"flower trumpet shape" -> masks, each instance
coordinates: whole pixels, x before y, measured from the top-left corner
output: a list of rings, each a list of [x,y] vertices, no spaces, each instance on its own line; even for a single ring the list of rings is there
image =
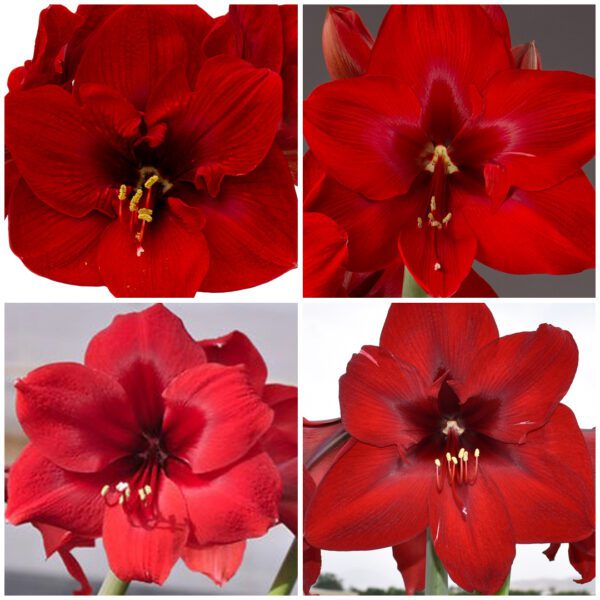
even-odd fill
[[[17,382],[17,415],[30,442],[9,472],[7,519],[14,524],[32,522],[37,526],[58,528],[71,536],[54,544],[64,553],[90,539],[102,537],[110,567],[119,579],[163,583],[179,557],[192,569],[202,571],[220,585],[234,574],[242,560],[246,539],[261,536],[277,521],[282,482],[276,466],[261,444],[273,421],[273,410],[261,398],[252,380],[253,372],[238,360],[234,366],[208,360],[202,343],[192,340],[179,319],[160,305],[141,312],[121,316],[89,342],[84,364],[62,363],[43,366]]]
[[[48,62],[43,52],[19,76],[24,84],[13,87],[6,99],[6,128],[9,229],[11,248],[32,271],[55,280],[81,285],[106,285],[115,296],[192,296],[198,291],[227,291],[254,286],[277,277],[295,265],[296,202],[293,182],[283,154],[275,141],[282,120],[282,77],[268,68],[257,68],[240,58],[223,54],[204,58],[202,43],[213,22],[199,7],[123,6],[108,13],[92,11],[94,31],[82,44],[80,28],[66,43],[64,69],[72,79],[62,84],[54,71],[44,79],[39,72]],[[63,35],[50,48],[65,42]]]
[[[390,264],[398,255],[421,287],[431,296],[453,296],[469,274],[474,260],[508,273],[575,273],[594,266],[594,190],[580,168],[594,156],[595,102],[594,79],[571,72],[540,70],[535,47],[512,51],[505,15],[498,7],[436,6],[394,6],[389,9],[369,56],[366,74],[332,81],[316,88],[304,105],[304,132],[312,153],[325,170],[333,189],[311,208],[334,219],[348,234],[349,269],[356,272],[373,272]],[[345,54],[326,35],[325,53],[352,56],[353,42]],[[335,22],[329,13],[326,30]]]
[[[413,540],[429,528],[436,552],[453,580],[465,590],[494,594],[506,579],[513,561],[516,543],[573,542],[588,538],[594,530],[593,470],[586,444],[571,409],[560,403],[571,383],[578,363],[578,350],[570,333],[545,324],[534,331],[500,337],[490,310],[481,304],[417,305],[392,305],[381,334],[380,346],[366,346],[352,358],[340,383],[340,401],[343,426],[352,437],[319,483],[305,518],[305,535],[309,545],[329,550],[363,550],[393,546]]]

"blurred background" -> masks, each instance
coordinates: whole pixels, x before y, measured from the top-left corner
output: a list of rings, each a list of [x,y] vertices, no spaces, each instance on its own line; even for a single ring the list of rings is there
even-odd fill
[[[145,309],[147,304],[117,303],[111,304],[5,304],[5,449],[6,465],[12,464],[27,441],[15,416],[14,381],[35,368],[53,362],[71,361],[82,362],[88,342],[97,332],[108,326],[115,315]],[[249,337],[264,357],[269,370],[268,381],[297,386],[297,304],[188,304],[165,304],[168,308],[182,319],[188,331],[195,339],[214,338],[238,328]],[[222,594],[226,595],[263,594],[267,592],[292,541],[292,534],[282,525],[278,525],[262,538],[249,541],[244,560],[237,574],[220,589],[202,574],[189,571],[180,560],[162,587],[138,583],[130,585],[129,594],[192,595]],[[56,555],[46,561],[40,533],[29,525],[14,526],[5,524],[5,591],[7,595],[69,594],[78,586],[68,575],[60,558]],[[76,549],[73,554],[79,560],[93,587],[97,588],[107,572],[108,565],[100,542],[97,547]]]
[[[508,18],[513,46],[534,41],[541,54],[543,70],[568,70],[595,77],[595,5],[549,5],[511,4],[502,6]],[[494,289],[500,297],[595,297],[595,271],[591,269],[578,274],[558,276],[554,275],[513,275],[494,270],[476,262],[474,268]],[[324,62],[322,49],[321,34],[327,6],[314,5],[304,6],[303,87],[304,98],[308,97],[315,87],[331,79]],[[357,11],[374,38],[387,11],[388,5],[351,5]],[[586,175],[594,183],[594,161],[590,161],[584,168]]]
[[[390,303],[372,299],[366,302],[317,302],[305,300],[302,315],[302,341],[300,355],[300,371],[302,375],[301,415],[310,420],[321,420],[339,417],[338,381],[353,353],[358,352],[363,345],[378,345],[380,334]],[[497,301],[488,304],[496,320],[501,335],[534,330],[543,322],[568,330],[573,335],[579,350],[579,361],[576,376],[563,402],[573,410],[582,429],[596,427],[596,381],[595,308],[592,302],[570,303],[526,303]],[[352,589],[379,595],[385,591],[397,594],[403,592],[403,583],[390,548],[380,550],[355,552],[323,552],[322,580],[316,583],[320,593],[353,593]],[[511,594],[521,591],[538,594],[595,594],[594,582],[582,585],[573,582],[580,576],[569,563],[566,545],[562,545],[554,562],[550,562],[542,552],[547,545],[519,545],[511,574]]]

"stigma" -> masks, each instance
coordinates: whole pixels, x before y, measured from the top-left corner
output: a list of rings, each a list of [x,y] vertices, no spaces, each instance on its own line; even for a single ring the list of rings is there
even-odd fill
[[[455,456],[450,452],[446,452],[444,461],[437,458],[434,460],[437,491],[442,492],[445,480],[451,488],[466,485],[471,485],[475,484],[478,474],[478,464],[480,455],[480,451],[477,447],[473,452],[473,456],[474,460],[469,468],[469,462],[470,456],[469,451],[462,447]]]
[[[442,145],[437,145],[434,149],[432,157],[429,162],[425,166],[425,170],[434,173],[436,164],[441,160],[445,170],[446,174],[451,175],[459,170],[450,158],[446,147]]]

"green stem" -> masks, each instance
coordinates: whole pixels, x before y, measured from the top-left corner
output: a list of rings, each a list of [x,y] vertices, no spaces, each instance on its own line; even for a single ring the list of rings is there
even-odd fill
[[[402,297],[413,297],[417,298],[422,297],[429,297],[425,292],[419,285],[413,277],[405,265],[404,273],[402,293]]]
[[[127,592],[130,582],[121,580],[109,570],[104,580],[98,593],[98,595],[123,595]]]
[[[297,579],[298,542],[296,537],[294,539],[269,590],[268,595],[290,595]]]
[[[502,585],[502,586],[496,594],[497,595],[509,595],[510,583],[510,571],[506,579]]]
[[[428,529],[427,533],[426,556],[426,572],[425,595],[448,595],[448,576],[444,567],[435,552],[430,532]]]

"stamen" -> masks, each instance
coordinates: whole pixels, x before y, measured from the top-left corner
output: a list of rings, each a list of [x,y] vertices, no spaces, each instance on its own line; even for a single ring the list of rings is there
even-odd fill
[[[107,484],[103,486],[100,493],[102,497],[105,497],[110,489],[110,486]]]
[[[144,184],[145,189],[150,189],[157,181],[158,183],[159,178],[157,175],[152,175]]]
[[[432,212],[436,211],[436,203],[435,196],[431,196],[430,205],[430,209]]]
[[[138,205],[141,198],[143,194],[142,188],[138,188],[135,193],[131,199],[129,207],[130,212],[134,212],[138,210]]]
[[[123,495],[122,494],[119,498],[118,503],[119,505],[123,505],[124,504],[125,496]]]
[[[146,495],[150,495],[152,493],[152,489],[150,485],[149,486],[148,484],[144,486],[144,490],[146,494]]]
[[[119,190],[118,197],[119,200],[122,201],[126,199],[127,192],[127,188],[125,185],[121,185]]]
[[[138,494],[142,502],[145,500],[146,496],[144,489],[138,489]]]
[[[468,476],[468,453],[466,450],[463,455],[464,471],[464,482],[468,482],[469,481]]]
[[[440,475],[441,475],[440,471],[441,467],[441,462],[437,457],[434,461],[436,468],[436,486],[439,492],[441,492],[442,491],[443,481]]]
[[[140,208],[138,211],[138,219],[144,221],[148,223],[152,222],[153,218],[152,217],[153,210],[149,208]]]
[[[423,221],[421,217],[417,217],[417,225],[420,230],[423,226]]]
[[[445,225],[447,225],[451,219],[452,217],[452,213],[449,212],[442,220],[442,223]]]

